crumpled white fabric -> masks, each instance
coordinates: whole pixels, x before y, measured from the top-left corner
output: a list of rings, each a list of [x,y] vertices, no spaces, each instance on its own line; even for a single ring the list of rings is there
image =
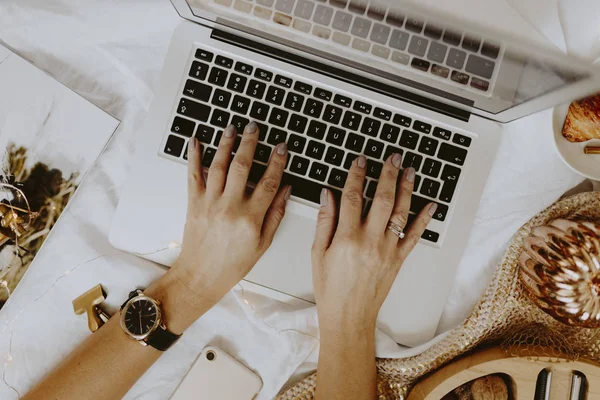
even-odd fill
[[[173,30],[180,19],[168,0],[5,0],[0,3],[0,39],[18,53],[123,121],[119,131],[65,214],[36,262],[9,303],[0,314],[0,360],[5,380],[22,394],[89,334],[84,318],[73,315],[71,300],[99,282],[109,291],[108,303],[114,312],[132,287],[143,287],[164,273],[161,268],[138,258],[115,251],[106,240],[111,221],[137,141],[143,139],[143,132],[136,132],[152,99],[152,92]],[[495,165],[486,188],[467,250],[461,264],[439,330],[443,332],[461,322],[484,289],[511,236],[524,222],[582,180],[562,163],[553,147],[550,109],[507,125]],[[237,288],[217,306],[195,324],[179,343],[156,363],[127,395],[127,399],[167,399],[203,347],[209,344],[220,346],[260,375],[265,383],[259,399],[271,399],[290,378],[299,379],[316,368],[318,330],[315,308],[294,309],[270,299],[242,292]],[[598,7],[593,0],[550,2],[539,0],[517,1],[469,0],[480,17],[496,17],[501,10],[508,16],[504,24],[513,24],[540,40],[552,41],[557,48],[572,50],[579,54],[600,56],[599,32],[591,27],[583,29],[581,21],[598,29]],[[383,357],[401,357],[416,353],[422,349],[402,349],[382,334],[377,335],[377,355]],[[0,399],[13,399],[18,397],[6,384],[0,382]],[[449,3],[430,0],[433,4],[453,10]],[[12,361],[4,365],[10,350]],[[497,17],[494,22],[497,26],[503,20]]]

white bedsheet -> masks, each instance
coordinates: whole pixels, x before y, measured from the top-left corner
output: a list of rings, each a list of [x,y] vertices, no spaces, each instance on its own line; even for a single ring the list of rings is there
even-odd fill
[[[109,227],[137,141],[144,138],[137,130],[152,99],[152,91],[178,17],[168,0],[3,0],[0,4],[0,39],[18,53],[123,121],[115,138],[59,223],[36,263],[0,315],[0,365],[5,383],[0,382],[0,399],[18,398],[15,390],[22,394],[88,335],[85,318],[74,316],[70,301],[97,283],[102,283],[109,293],[108,303],[113,312],[133,287],[146,285],[163,273],[162,269],[147,262],[114,250],[107,241]],[[462,261],[440,328],[440,333],[461,322],[486,285],[511,236],[519,226],[582,180],[561,162],[552,145],[551,109],[507,125],[497,160],[485,192],[466,254]],[[175,348],[165,354],[128,394],[127,399],[167,399],[200,350],[209,343],[220,346],[259,373],[265,384],[259,399],[271,399],[296,371],[295,378],[314,370],[318,345],[315,308],[295,310],[274,301],[234,290],[217,307],[196,323]],[[538,40],[548,40],[560,49],[600,57],[600,6],[597,1],[486,0],[509,15],[506,24],[516,23]],[[415,351],[401,349],[382,335],[378,335],[378,356],[404,356]],[[479,0],[477,11],[485,16],[486,11]]]

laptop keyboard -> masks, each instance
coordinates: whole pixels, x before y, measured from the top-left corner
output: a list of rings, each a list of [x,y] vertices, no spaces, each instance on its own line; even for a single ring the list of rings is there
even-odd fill
[[[364,0],[211,0],[219,6],[228,8],[231,12],[250,15],[305,34],[349,48],[361,53],[368,53],[387,60],[393,65],[402,67],[427,76],[473,92],[490,94],[493,90],[492,85],[501,51],[501,46],[474,34],[438,27],[422,19],[392,11]]]
[[[385,160],[393,153],[403,154],[403,168],[413,167],[417,171],[410,221],[432,200],[439,204],[434,219],[442,223],[446,221],[472,139],[409,115],[391,111],[339,93],[240,61],[197,48],[170,129],[161,152],[171,158],[187,160],[187,138],[194,136],[204,145],[203,166],[210,167],[225,126],[233,124],[240,135],[248,122],[255,121],[260,128],[260,137],[250,175],[251,183],[257,183],[266,170],[266,166],[276,144],[287,142],[290,155],[282,183],[292,186],[294,196],[318,205],[322,188],[329,188],[339,199],[353,160],[362,153],[368,158],[365,189],[365,213],[370,207]],[[423,239],[438,244],[442,231],[426,230]],[[239,134],[233,151],[238,149],[241,139]]]

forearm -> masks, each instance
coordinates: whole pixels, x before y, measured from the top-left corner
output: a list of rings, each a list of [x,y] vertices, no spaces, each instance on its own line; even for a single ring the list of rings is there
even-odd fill
[[[375,355],[375,327],[355,330],[351,328],[331,331],[321,328],[321,341],[318,365],[316,393],[315,400],[334,400],[338,399],[349,400],[367,400],[376,398],[376,380],[377,382]]]
[[[146,372],[163,353],[149,346],[144,346],[128,337],[120,326],[119,313],[99,330],[84,341],[75,351],[23,398],[24,400],[45,399],[78,400],[88,398],[99,400],[112,400],[122,398],[145,372]],[[171,271],[144,292],[160,302],[168,330],[180,335],[197,319],[214,305],[210,300],[200,299],[193,293]]]

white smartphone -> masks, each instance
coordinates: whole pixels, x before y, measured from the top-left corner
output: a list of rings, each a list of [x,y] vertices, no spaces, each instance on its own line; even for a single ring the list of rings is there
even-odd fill
[[[261,390],[263,384],[261,378],[219,348],[208,346],[202,352],[173,394],[169,400],[211,400],[215,399],[224,400],[253,400]]]

